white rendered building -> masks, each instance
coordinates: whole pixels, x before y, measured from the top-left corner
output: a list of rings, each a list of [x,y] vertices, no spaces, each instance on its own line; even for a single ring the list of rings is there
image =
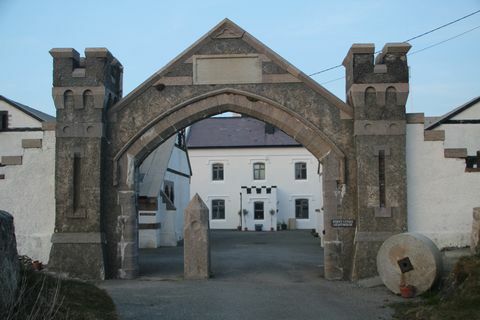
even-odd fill
[[[191,170],[187,151],[185,145],[184,131],[181,131],[163,143],[148,156],[140,166],[139,171],[138,202],[139,224],[139,248],[155,248],[165,246],[175,246],[183,239],[184,211],[190,200],[190,182]]]
[[[261,225],[263,231],[276,230],[277,223],[293,223],[297,229],[315,229],[320,233],[323,229],[322,198],[321,179],[318,160],[302,146],[277,128],[252,118],[251,117],[214,117],[198,122],[191,126],[187,141],[192,169],[191,194],[198,193],[210,209],[210,228],[215,229],[237,229],[240,225],[243,229],[254,230],[256,225]]]
[[[54,186],[55,172],[55,118],[46,114],[0,95],[0,209],[10,213],[14,218],[14,222],[17,245],[19,254],[29,256],[33,259],[47,262],[51,246],[50,239],[54,230],[55,216]]]

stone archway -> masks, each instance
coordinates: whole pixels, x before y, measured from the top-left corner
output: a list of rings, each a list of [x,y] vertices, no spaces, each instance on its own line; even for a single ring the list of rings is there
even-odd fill
[[[167,112],[152,120],[133,137],[125,145],[114,157],[114,183],[118,188],[118,195],[120,210],[124,214],[122,219],[128,221],[136,219],[135,198],[135,175],[136,169],[146,156],[177,131],[202,119],[228,111],[244,114],[274,125],[294,138],[315,156],[323,162],[326,180],[324,193],[327,203],[329,199],[336,198],[339,191],[337,182],[343,186],[345,182],[345,164],[346,156],[331,140],[310,122],[275,102],[252,93],[229,88],[223,88],[188,100],[172,108]],[[133,252],[123,252],[121,263],[123,275],[123,270],[136,270],[137,262],[127,257],[137,257],[135,239],[123,237],[118,246],[129,249]],[[325,247],[327,276],[340,278],[344,276],[329,268],[333,263],[328,257],[334,256],[334,252],[330,252],[333,248],[327,240]],[[336,217],[337,207],[333,206],[327,213]],[[123,229],[124,234],[134,234],[133,230]],[[135,228],[135,223],[126,223],[127,228]],[[342,262],[334,261],[335,266]],[[137,271],[132,271],[132,278]],[[329,161],[323,161],[328,157]]]
[[[54,97],[57,110],[56,171],[56,229],[52,239],[51,268],[86,278],[102,278],[107,277],[134,278],[138,270],[138,245],[135,184],[137,167],[146,156],[174,133],[198,120],[227,111],[242,113],[274,125],[296,139],[321,161],[324,167],[323,181],[325,221],[325,275],[327,279],[353,279],[375,275],[375,256],[382,239],[389,234],[401,232],[406,222],[405,166],[405,99],[409,89],[406,59],[407,45],[392,45],[385,47],[377,62],[373,62],[374,47],[370,45],[353,46],[346,58],[348,104],[344,103],[235,24],[226,19],[170,63],[121,100],[123,66],[104,48],[85,49],[85,59],[72,49],[54,49],[50,52],[54,58]],[[377,164],[381,156],[383,169]],[[380,194],[383,202],[377,203]],[[82,252],[80,258],[74,252]]]

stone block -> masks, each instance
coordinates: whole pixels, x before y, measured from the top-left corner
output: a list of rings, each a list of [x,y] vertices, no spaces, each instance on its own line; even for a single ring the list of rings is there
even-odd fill
[[[424,141],[444,141],[445,139],[445,131],[443,130],[425,130],[424,133]]]
[[[42,148],[42,139],[22,139],[22,148]]]
[[[18,261],[16,242],[13,217],[9,213],[0,210],[0,310],[6,310],[13,303],[18,284],[20,268]]]
[[[184,275],[185,279],[205,279],[209,278],[211,273],[210,264],[210,251],[209,228],[209,212],[208,208],[197,193],[190,202],[185,211],[184,242]]]
[[[424,113],[407,113],[406,116],[407,124],[424,124],[425,120]]]
[[[193,80],[193,84],[226,84],[249,83],[260,83],[262,80],[262,65],[258,55],[248,55],[226,55],[198,56],[194,57],[193,70],[194,75]]]
[[[23,157],[21,156],[2,156],[1,159],[0,163],[3,165],[22,165],[22,161]]]
[[[54,131],[56,128],[56,122],[43,122],[42,125],[42,130],[47,131]]]
[[[465,148],[446,148],[448,149],[444,149],[444,157],[447,158],[466,158],[467,156],[467,149]]]
[[[472,228],[471,239],[471,243],[470,247],[472,254],[480,254],[480,207],[478,207],[473,209],[473,217]]]

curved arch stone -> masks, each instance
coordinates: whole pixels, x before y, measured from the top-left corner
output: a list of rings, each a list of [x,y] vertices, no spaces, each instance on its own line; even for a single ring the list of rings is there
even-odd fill
[[[321,131],[312,123],[270,99],[251,93],[233,89],[221,89],[193,98],[173,107],[169,111],[158,116],[151,121],[126,143],[124,147],[115,155],[114,160],[115,166],[118,167],[119,162],[128,162],[128,159],[133,159],[135,163],[143,161],[147,155],[177,131],[205,118],[224,112],[230,111],[244,114],[274,125],[295,139],[320,160],[330,151],[339,159],[340,163],[338,175],[340,181],[344,181],[345,154]],[[114,168],[115,184],[119,182],[117,168]],[[122,176],[125,183],[127,181],[126,171]]]

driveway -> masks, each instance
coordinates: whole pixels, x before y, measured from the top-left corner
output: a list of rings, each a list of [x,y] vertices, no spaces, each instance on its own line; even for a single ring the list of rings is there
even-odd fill
[[[99,286],[107,290],[111,295],[122,319],[242,319],[391,319],[391,310],[383,305],[399,299],[382,287],[365,289],[348,282],[334,282],[323,280],[323,251],[317,238],[312,237],[308,231],[256,232],[212,231],[211,237],[212,249],[212,270],[214,275],[213,279],[198,281],[187,281],[182,279],[183,267],[183,247],[141,250],[140,257],[141,277],[136,280],[110,280],[102,282]]]

